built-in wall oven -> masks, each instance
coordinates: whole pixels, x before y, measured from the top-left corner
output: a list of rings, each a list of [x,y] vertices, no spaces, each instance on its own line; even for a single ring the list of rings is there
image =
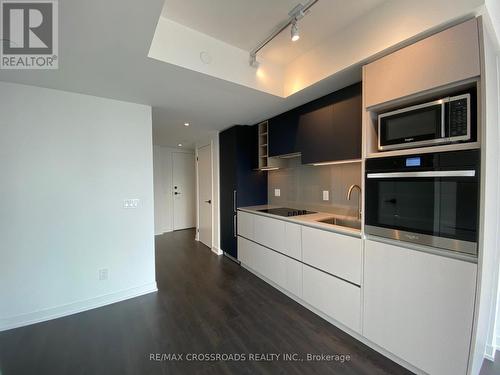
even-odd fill
[[[411,242],[448,250],[477,255],[480,157],[478,150],[459,151],[367,159],[366,164],[365,205],[365,233],[403,241]]]

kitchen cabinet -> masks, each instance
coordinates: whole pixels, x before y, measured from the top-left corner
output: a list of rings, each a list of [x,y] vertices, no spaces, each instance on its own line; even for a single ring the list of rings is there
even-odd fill
[[[362,107],[361,84],[359,83],[335,92],[303,107],[298,120],[298,130],[299,148],[302,154],[302,163],[306,164],[357,159],[361,158],[362,122]]]
[[[321,271],[303,264],[302,266],[303,272],[303,299],[312,306],[349,328],[359,333],[361,330],[360,326],[361,322],[360,312],[361,294],[360,288]]]
[[[472,19],[445,30],[399,50],[369,64],[363,68],[364,93],[365,97],[365,106],[370,107],[407,96],[463,80],[480,76],[480,60],[478,26],[477,19]]]
[[[450,375],[466,375],[473,319],[477,265],[472,263],[448,258],[370,240],[365,241],[364,278],[364,300],[363,333],[366,338],[429,374]]]
[[[221,249],[227,254],[237,259],[236,220],[236,210],[238,206],[249,206],[267,203],[267,173],[254,169],[257,158],[257,138],[256,127],[238,125],[219,133],[220,189],[220,235]]]
[[[269,144],[268,151],[270,157],[292,154],[300,152],[297,136],[298,126],[298,115],[296,111],[291,110],[268,120],[268,129],[269,133],[268,140]]]
[[[361,284],[362,244],[362,240],[359,238],[348,236],[308,227],[302,227],[302,260],[305,263],[358,285]]]
[[[282,253],[297,260],[302,260],[302,230],[301,225],[260,215],[250,213],[242,211],[238,211],[238,235],[239,235]]]
[[[237,234],[251,240],[255,239],[254,238],[254,218],[252,214],[246,212],[238,211],[237,216]]]
[[[297,261],[265,247],[239,236],[238,238],[239,260],[245,265],[289,292],[299,297],[302,295],[302,264]]]

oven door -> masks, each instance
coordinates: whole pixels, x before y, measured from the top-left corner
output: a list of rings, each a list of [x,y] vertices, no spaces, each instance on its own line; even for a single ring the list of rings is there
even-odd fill
[[[378,118],[379,144],[379,150],[387,150],[422,146],[445,142],[445,100],[441,99],[436,101],[410,107],[382,114]]]
[[[477,255],[478,180],[475,170],[461,170],[457,171],[428,171],[406,172],[368,173],[366,179],[365,214],[365,231],[370,234],[471,254]]]

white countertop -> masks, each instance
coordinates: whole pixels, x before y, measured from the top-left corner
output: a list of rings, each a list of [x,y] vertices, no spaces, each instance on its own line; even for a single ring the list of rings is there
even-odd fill
[[[264,209],[278,208],[283,206],[271,205],[260,205],[258,206],[239,207],[238,210],[269,217],[275,219],[291,222],[319,229],[347,235],[361,238],[361,232],[360,230],[347,227],[319,222],[319,220],[324,220],[333,218],[346,219],[353,219],[351,216],[339,215],[331,213],[318,212],[316,213],[296,216],[286,217],[258,211]]]

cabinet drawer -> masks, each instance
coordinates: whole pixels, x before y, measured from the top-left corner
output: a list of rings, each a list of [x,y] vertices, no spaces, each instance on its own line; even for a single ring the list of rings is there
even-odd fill
[[[291,293],[300,297],[302,296],[302,264],[299,262],[244,238],[238,237],[239,259],[242,263]]]
[[[246,212],[238,211],[237,224],[237,229],[238,235],[242,236],[249,239],[254,239],[254,215]]]
[[[283,253],[285,250],[285,221],[270,218],[259,215],[254,215],[254,240],[258,243]]]
[[[429,374],[452,375],[466,375],[473,318],[477,265],[466,262],[408,249],[403,247],[367,240],[365,245],[364,280],[364,313],[363,334],[370,340]]]
[[[334,277],[304,264],[303,267],[303,298],[306,302],[336,320],[355,331],[360,333],[360,288],[349,283]]]
[[[361,282],[362,246],[362,239],[308,227],[302,227],[302,256],[303,262],[354,283],[360,286]]]
[[[287,222],[285,222],[285,239],[284,254],[289,256],[298,260],[302,260],[302,243],[301,225],[296,224]]]

